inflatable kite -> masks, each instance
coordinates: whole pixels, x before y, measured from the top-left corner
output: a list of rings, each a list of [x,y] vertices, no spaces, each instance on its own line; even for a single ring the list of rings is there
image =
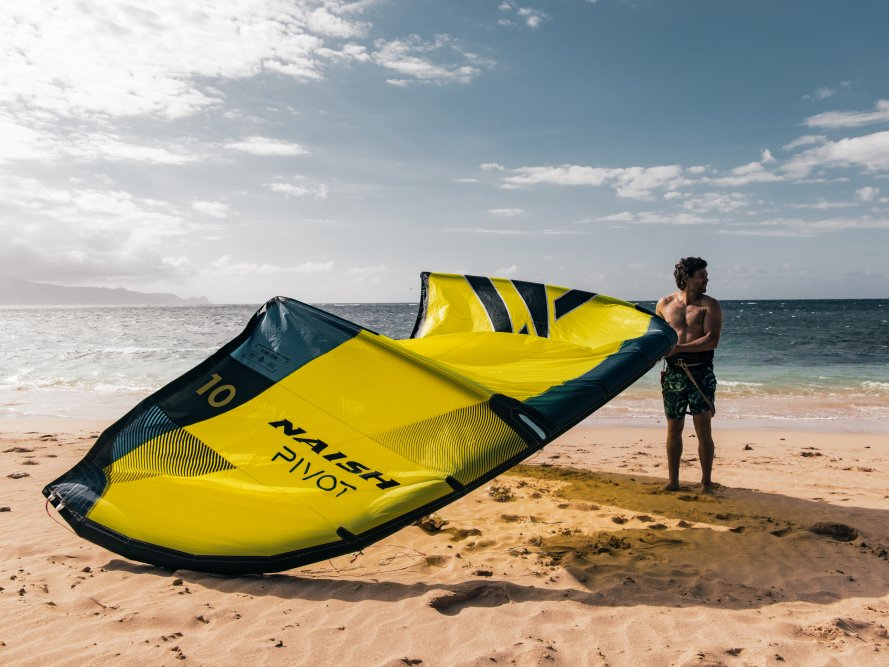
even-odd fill
[[[516,280],[423,273],[420,312],[411,339],[394,340],[306,304],[279,296],[269,301],[250,320],[245,330],[211,357],[147,398],[103,433],[81,462],[42,491],[78,535],[125,557],[161,566],[230,574],[281,571],[361,549],[470,492],[527,457],[595,411],[648,371],[676,342],[676,334],[661,318],[634,304],[583,291]]]

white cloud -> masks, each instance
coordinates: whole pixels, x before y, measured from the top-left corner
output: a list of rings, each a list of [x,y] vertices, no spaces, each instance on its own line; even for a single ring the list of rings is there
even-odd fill
[[[875,106],[875,110],[870,112],[843,111],[822,113],[808,118],[803,122],[810,127],[820,127],[832,129],[858,127],[878,123],[889,123],[889,100],[879,100]]]
[[[62,116],[86,115],[184,117],[220,103],[221,94],[207,86],[208,80],[246,78],[267,69],[300,79],[317,79],[323,74],[315,53],[325,46],[325,39],[352,38],[364,35],[368,27],[353,17],[366,4],[339,0],[306,0],[284,3],[275,0],[211,3],[183,0],[156,0],[150,4],[137,0],[107,0],[101,3],[23,3],[5,12],[0,24],[0,105],[17,105]]]
[[[0,163],[23,160],[48,161],[54,158],[61,150],[60,143],[50,133],[35,127],[27,127],[20,124],[11,116],[0,113]]]
[[[347,38],[359,37],[365,34],[369,27],[367,24],[351,21],[335,13],[345,11],[341,3],[330,3],[325,6],[316,8],[309,14],[307,22],[308,30],[315,33],[334,37]]]
[[[593,219],[587,219],[576,222],[579,224],[593,222],[633,222],[636,218],[634,214],[627,211],[609,215]]]
[[[702,178],[702,182],[708,183],[719,186],[737,187],[749,185],[755,183],[775,182],[784,180],[784,176],[766,170],[761,162],[753,162],[730,170],[727,175],[715,177]]]
[[[747,208],[752,204],[752,199],[749,195],[740,193],[708,192],[689,196],[681,204],[682,208],[686,210],[699,213],[715,212],[724,213],[733,213]]]
[[[637,213],[625,212],[618,213],[596,218],[591,218],[575,221],[575,224],[600,223],[678,225],[676,226],[710,224],[716,221],[711,218],[705,218],[692,213],[675,213],[651,211]]]
[[[320,200],[327,199],[328,195],[328,190],[326,186],[322,184],[317,186],[305,185],[297,185],[292,183],[280,182],[274,182],[265,185],[270,191],[292,197],[306,197],[310,196]]]
[[[438,35],[431,41],[425,41],[417,35],[411,35],[402,39],[376,41],[374,51],[371,55],[373,62],[406,78],[392,79],[389,83],[402,86],[412,83],[425,83],[440,84],[453,83],[468,84],[485,70],[491,68],[493,63],[467,50],[459,41],[448,35]]]
[[[230,210],[229,206],[223,202],[213,201],[203,201],[199,200],[192,203],[192,208],[197,211],[206,215],[217,218],[224,218],[228,217]]]
[[[821,210],[832,210],[845,208],[849,208],[856,205],[854,203],[848,202],[831,202],[824,200],[812,203],[796,204],[789,205],[789,208],[796,209]]]
[[[123,140],[117,135],[110,133],[91,133],[83,135],[76,135],[71,137],[70,144],[61,150],[78,159],[91,162],[99,160],[116,161],[132,161],[148,164],[171,165],[180,165],[194,162],[198,160],[198,156],[185,151],[181,148],[175,149],[168,147],[131,143]]]
[[[529,28],[538,28],[544,21],[549,19],[549,16],[545,13],[541,11],[526,7],[518,9],[517,14],[525,23]]]
[[[282,266],[265,263],[255,263],[247,261],[234,261],[231,256],[226,254],[211,262],[207,266],[206,273],[213,275],[240,276],[261,276],[274,275],[327,273],[333,270],[335,263],[331,261],[325,262],[304,262],[299,264]]]
[[[866,202],[871,202],[875,200],[880,194],[880,189],[868,186],[866,186],[856,190],[856,195],[859,200]]]
[[[493,275],[496,277],[508,278],[517,275],[519,272],[519,268],[515,263],[506,267],[503,267],[496,270]]]
[[[524,167],[512,170],[504,179],[505,185],[513,187],[543,184],[563,185],[604,186],[612,187],[620,197],[639,199],[648,199],[652,197],[652,191],[659,189],[674,188],[683,183],[682,168],[676,165],[649,167],[603,168],[573,165],[562,166]]]
[[[495,216],[504,217],[516,217],[520,216],[524,214],[524,210],[520,208],[498,208],[494,209],[489,209],[488,213]]]
[[[498,19],[498,25],[511,26],[521,23],[533,29],[540,27],[542,23],[550,19],[549,15],[542,11],[531,7],[523,7],[514,2],[508,0],[501,3],[498,7],[499,11],[506,15]]]
[[[872,134],[825,143],[820,146],[804,151],[790,159],[782,168],[788,173],[797,177],[804,177],[819,167],[858,167],[869,173],[889,171],[889,130]]]
[[[33,179],[0,174],[0,234],[5,241],[0,246],[0,264],[6,274],[27,276],[33,279],[68,282],[90,279],[137,279],[171,275],[173,271],[184,272],[191,270],[186,260],[169,256],[170,249],[178,247],[176,242],[200,228],[190,223],[171,203],[135,196],[124,190],[81,187],[61,188],[50,186]]]
[[[478,167],[483,171],[489,171],[487,172],[496,171],[504,171],[505,167],[497,163],[492,162],[490,163],[483,163]]]
[[[0,163],[19,161],[50,162],[58,160],[73,160],[81,162],[112,161],[132,161],[146,164],[181,165],[197,161],[199,157],[181,146],[170,144],[163,146],[129,142],[110,132],[86,132],[59,127],[57,123],[35,118],[25,119],[31,126],[22,125],[9,115],[0,113]]]
[[[823,135],[805,135],[783,146],[783,150],[791,151],[801,147],[815,145],[819,145],[827,142],[827,137]]]
[[[361,62],[371,62],[371,57],[366,46],[358,44],[351,43],[344,45],[340,50],[330,49],[325,47],[317,50],[316,55],[335,61],[345,63],[352,61]]]
[[[805,100],[818,100],[818,101],[830,98],[836,94],[836,90],[825,86],[816,89],[813,93],[804,95],[803,98]]]
[[[310,152],[299,144],[265,137],[259,136],[253,136],[241,141],[226,144],[226,148],[256,155],[269,156],[287,156],[308,154]]]

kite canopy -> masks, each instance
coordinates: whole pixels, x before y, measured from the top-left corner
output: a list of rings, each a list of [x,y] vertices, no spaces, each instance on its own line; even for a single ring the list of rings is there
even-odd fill
[[[84,459],[42,491],[79,535],[128,558],[167,567],[227,573],[280,571],[360,549],[462,496],[527,457],[596,410],[649,370],[676,342],[676,334],[662,319],[634,304],[583,291],[516,280],[424,273],[419,316],[411,339],[393,340],[306,304],[280,297],[268,301],[252,318],[244,331],[212,356],[148,398],[101,434]]]

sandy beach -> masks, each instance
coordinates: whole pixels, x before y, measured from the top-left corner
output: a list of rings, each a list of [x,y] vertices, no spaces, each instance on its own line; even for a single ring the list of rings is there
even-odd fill
[[[662,492],[666,465],[660,428],[575,428],[518,468],[442,510],[428,527],[411,526],[359,554],[273,575],[228,578],[185,570],[171,571],[125,560],[75,536],[45,504],[40,489],[79,460],[108,422],[11,418],[0,422],[0,663],[6,665],[551,665],[874,665],[889,662],[889,435],[835,432],[723,430],[716,424],[715,496],[699,496],[695,440],[687,435],[680,493]]]

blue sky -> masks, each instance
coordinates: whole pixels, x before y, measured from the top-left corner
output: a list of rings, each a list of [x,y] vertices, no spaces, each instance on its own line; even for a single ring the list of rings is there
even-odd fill
[[[496,275],[565,285],[631,299],[654,299],[672,289],[672,266],[681,255],[703,255],[710,263],[710,292],[719,299],[889,297],[889,39],[889,6],[886,2],[590,0],[233,0],[211,4],[187,0],[106,0],[102,2],[28,3],[0,14],[0,275],[64,284],[109,286],[207,297],[216,302],[259,303],[279,293],[309,302],[416,301],[420,270]]]

